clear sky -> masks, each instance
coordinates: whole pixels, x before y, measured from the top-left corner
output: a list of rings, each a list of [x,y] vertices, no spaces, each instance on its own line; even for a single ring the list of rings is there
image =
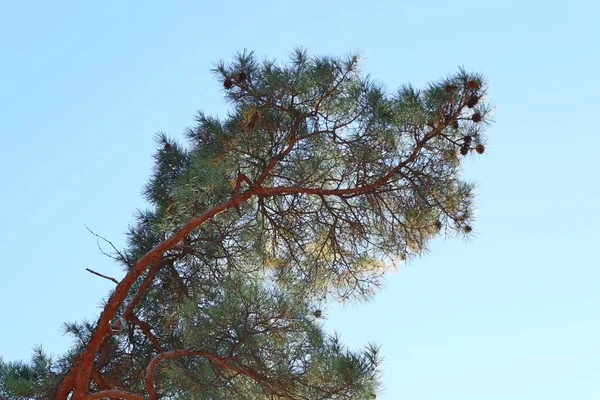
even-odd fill
[[[152,135],[161,130],[178,137],[192,122],[197,109],[223,116],[226,110],[218,84],[209,71],[213,62],[248,47],[260,55],[282,59],[296,46],[306,46],[311,53],[340,54],[357,49],[367,58],[363,69],[392,90],[406,81],[420,86],[456,71],[459,66],[487,75],[496,109],[487,152],[468,164],[465,174],[479,182],[478,217],[472,241],[438,240],[426,256],[390,275],[385,290],[371,303],[330,311],[326,324],[355,349],[369,341],[383,345],[385,399],[504,400],[600,399],[600,264],[598,256],[600,218],[595,207],[600,203],[599,153],[600,33],[597,21],[600,7],[596,1],[397,1],[250,1],[246,2],[158,1],[0,1],[0,218],[3,227],[0,233],[0,354],[7,360],[29,358],[33,344],[41,344],[54,355],[66,349],[70,340],[62,335],[61,322],[97,317],[101,300],[113,284],[85,272],[86,267],[119,277],[122,270],[100,254],[83,224],[121,245],[135,208],[143,207],[140,191],[149,174],[155,145]]]

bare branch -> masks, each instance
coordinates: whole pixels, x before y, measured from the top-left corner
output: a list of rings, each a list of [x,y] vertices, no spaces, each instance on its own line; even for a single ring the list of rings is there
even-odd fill
[[[111,281],[118,285],[119,281],[116,279],[112,277],[107,276],[90,269],[91,268],[86,268],[86,271],[103,278]]]
[[[91,230],[86,224],[84,224],[85,228],[93,235],[97,238],[97,245],[101,253],[106,256],[110,258],[115,260],[124,262],[125,264],[130,265],[130,263],[126,256],[118,249],[116,247],[112,242],[100,235]],[[100,244],[100,240],[104,242],[111,246],[115,253],[118,257],[106,252]]]

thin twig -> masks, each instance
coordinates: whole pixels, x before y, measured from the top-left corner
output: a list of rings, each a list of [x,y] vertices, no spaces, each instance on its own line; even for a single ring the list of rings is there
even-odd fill
[[[99,273],[95,271],[88,268],[86,268],[87,271],[91,273],[106,279],[111,281],[118,285],[119,281],[112,277],[107,276]]]
[[[97,238],[97,245],[101,253],[106,256],[114,260],[121,261],[130,266],[130,262],[120,250],[116,248],[116,247],[112,242],[100,235],[91,230],[86,224],[84,224],[85,228],[93,235]],[[100,244],[100,240],[101,240],[111,246],[115,253],[118,257],[105,251]]]

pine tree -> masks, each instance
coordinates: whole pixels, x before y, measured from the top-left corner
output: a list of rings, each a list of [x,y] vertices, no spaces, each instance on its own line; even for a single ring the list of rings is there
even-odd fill
[[[474,186],[460,177],[461,163],[472,151],[482,154],[489,107],[484,101],[486,86],[481,76],[461,71],[420,91],[408,85],[391,94],[359,72],[359,57],[309,57],[305,51],[296,50],[287,64],[258,60],[253,53],[241,53],[230,64],[219,63],[214,70],[231,110],[224,120],[199,113],[183,144],[159,133],[154,171],[143,193],[153,207],[140,213],[128,233],[128,248],[111,254],[127,272],[110,296],[98,321],[66,324],[66,330],[77,338],[76,344],[56,365],[47,379],[53,381],[57,399],[225,399],[374,399],[379,385],[379,351],[372,345],[357,353],[344,348],[337,336],[328,336],[320,326],[324,310],[330,300],[368,300],[377,290],[386,271],[422,253],[436,235],[467,235],[472,231]]]
[[[45,353],[41,347],[35,347],[33,355],[29,363],[17,362],[4,362],[0,355],[0,400],[22,400],[44,398],[51,398],[57,377],[54,366],[54,361]]]

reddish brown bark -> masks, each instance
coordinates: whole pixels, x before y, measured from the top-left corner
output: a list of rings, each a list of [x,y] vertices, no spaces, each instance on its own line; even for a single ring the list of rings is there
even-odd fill
[[[97,368],[93,367],[92,370],[91,377],[101,390],[107,390],[112,389],[105,381],[101,374],[100,373],[97,369]]]
[[[74,387],[81,362],[83,357],[83,353],[76,358],[71,370],[69,372],[65,377],[58,388],[55,397],[57,399],[66,399]]]
[[[133,313],[133,311],[143,296],[145,291],[149,288],[157,274],[162,264],[157,262],[150,270],[144,279],[133,298],[129,304],[123,316],[127,321]]]
[[[154,334],[150,330],[150,326],[145,322],[140,320],[134,315],[130,315],[130,320],[137,325],[148,338],[151,342],[156,350],[159,352],[163,352],[164,350],[162,346]]]
[[[247,191],[226,202],[225,202],[193,219],[167,239],[150,251],[140,259],[117,286],[102,312],[86,349],[82,354],[82,358],[78,368],[74,368],[68,375],[69,379],[65,379],[60,385],[55,396],[55,400],[66,400],[68,395],[73,389],[72,381],[75,379],[75,384],[71,400],[83,400],[88,390],[93,361],[102,343],[109,334],[111,321],[131,288],[136,281],[151,265],[160,261],[162,254],[176,245],[185,237],[201,225],[217,215],[246,201],[252,197],[252,193]]]

